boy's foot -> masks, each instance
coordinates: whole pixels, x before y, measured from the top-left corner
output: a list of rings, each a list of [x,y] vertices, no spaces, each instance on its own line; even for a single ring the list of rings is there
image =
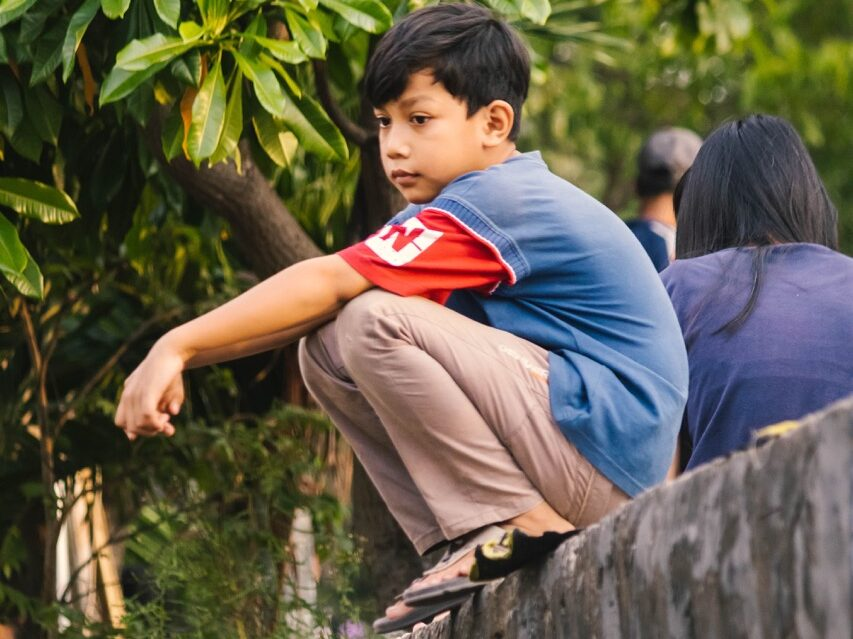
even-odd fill
[[[470,566],[466,575],[452,577],[435,583],[417,582],[403,593],[403,603],[409,606],[433,606],[460,596],[469,594],[483,587],[486,582],[503,577],[552,551],[564,541],[581,531],[577,529],[564,532],[549,531],[539,535],[528,535],[517,528],[502,535],[500,539],[487,542],[476,547],[473,558],[466,562]]]
[[[385,610],[387,615],[373,622],[373,631],[380,634],[409,629],[421,622],[428,622],[432,619],[458,607],[468,599],[469,595],[467,593],[439,603],[425,606],[410,607],[403,604],[401,599],[399,606],[394,605]]]
[[[439,612],[454,609],[462,604],[470,594],[483,587],[486,583],[470,581],[469,575],[475,562],[475,551],[483,547],[500,547],[503,540],[514,537],[506,531],[515,529],[527,537],[541,535],[547,531],[551,531],[550,535],[568,536],[575,527],[561,517],[547,503],[543,502],[531,510],[509,520],[498,526],[489,526],[452,543],[442,559],[432,568],[426,571],[423,576],[412,583],[393,605],[386,609],[386,615],[374,623],[375,632],[387,632],[409,628],[417,622],[430,619]],[[516,563],[501,563],[502,569]]]
[[[474,561],[474,552],[479,545],[500,539],[507,532],[498,526],[489,526],[450,544],[445,554],[434,567],[426,571],[423,576],[414,581],[406,591],[397,601],[386,609],[385,616],[374,622],[374,630],[379,633],[384,633],[411,627],[417,622],[430,619],[438,613],[456,608],[463,603],[473,591],[480,588],[483,584],[471,584],[472,587],[443,598],[438,602],[414,607],[407,604],[404,600],[406,593],[424,588],[435,587],[443,583],[459,580],[467,581],[469,572]]]

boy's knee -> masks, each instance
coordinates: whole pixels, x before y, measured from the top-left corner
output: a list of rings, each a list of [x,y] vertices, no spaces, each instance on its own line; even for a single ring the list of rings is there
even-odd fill
[[[379,347],[383,341],[382,337],[387,331],[380,330],[382,325],[387,326],[389,318],[395,316],[406,299],[382,290],[373,289],[358,296],[349,302],[338,315],[336,326],[337,339],[342,359],[347,365],[356,358],[360,358]]]
[[[310,385],[311,380],[320,372],[339,377],[346,374],[337,348],[335,329],[336,320],[319,328],[301,339],[298,345],[298,360],[301,373],[306,383]]]

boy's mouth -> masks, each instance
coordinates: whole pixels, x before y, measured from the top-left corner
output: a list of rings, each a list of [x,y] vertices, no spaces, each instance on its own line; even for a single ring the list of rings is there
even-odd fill
[[[400,169],[395,169],[390,172],[390,177],[393,182],[401,186],[408,186],[414,184],[420,174],[410,172]]]

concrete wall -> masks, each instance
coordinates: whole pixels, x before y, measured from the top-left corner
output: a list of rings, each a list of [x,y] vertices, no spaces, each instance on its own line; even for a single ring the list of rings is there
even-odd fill
[[[551,556],[483,590],[452,617],[415,632],[412,639],[615,638],[800,638],[847,639],[853,637],[853,402],[852,397],[804,420],[801,428],[758,449],[742,452],[687,474],[674,483],[649,491],[579,536],[568,541]]]

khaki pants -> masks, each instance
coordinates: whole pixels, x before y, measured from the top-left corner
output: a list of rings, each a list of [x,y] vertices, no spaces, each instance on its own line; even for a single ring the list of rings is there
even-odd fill
[[[375,289],[352,300],[334,321],[305,338],[300,345],[300,362],[306,385],[349,442],[389,508],[418,551],[422,553],[444,540],[451,540],[483,526],[508,520],[544,501],[577,527],[590,525],[629,498],[600,473],[568,441],[551,418],[548,393],[548,358],[545,350],[507,332],[489,327],[420,297],[401,297]]]

